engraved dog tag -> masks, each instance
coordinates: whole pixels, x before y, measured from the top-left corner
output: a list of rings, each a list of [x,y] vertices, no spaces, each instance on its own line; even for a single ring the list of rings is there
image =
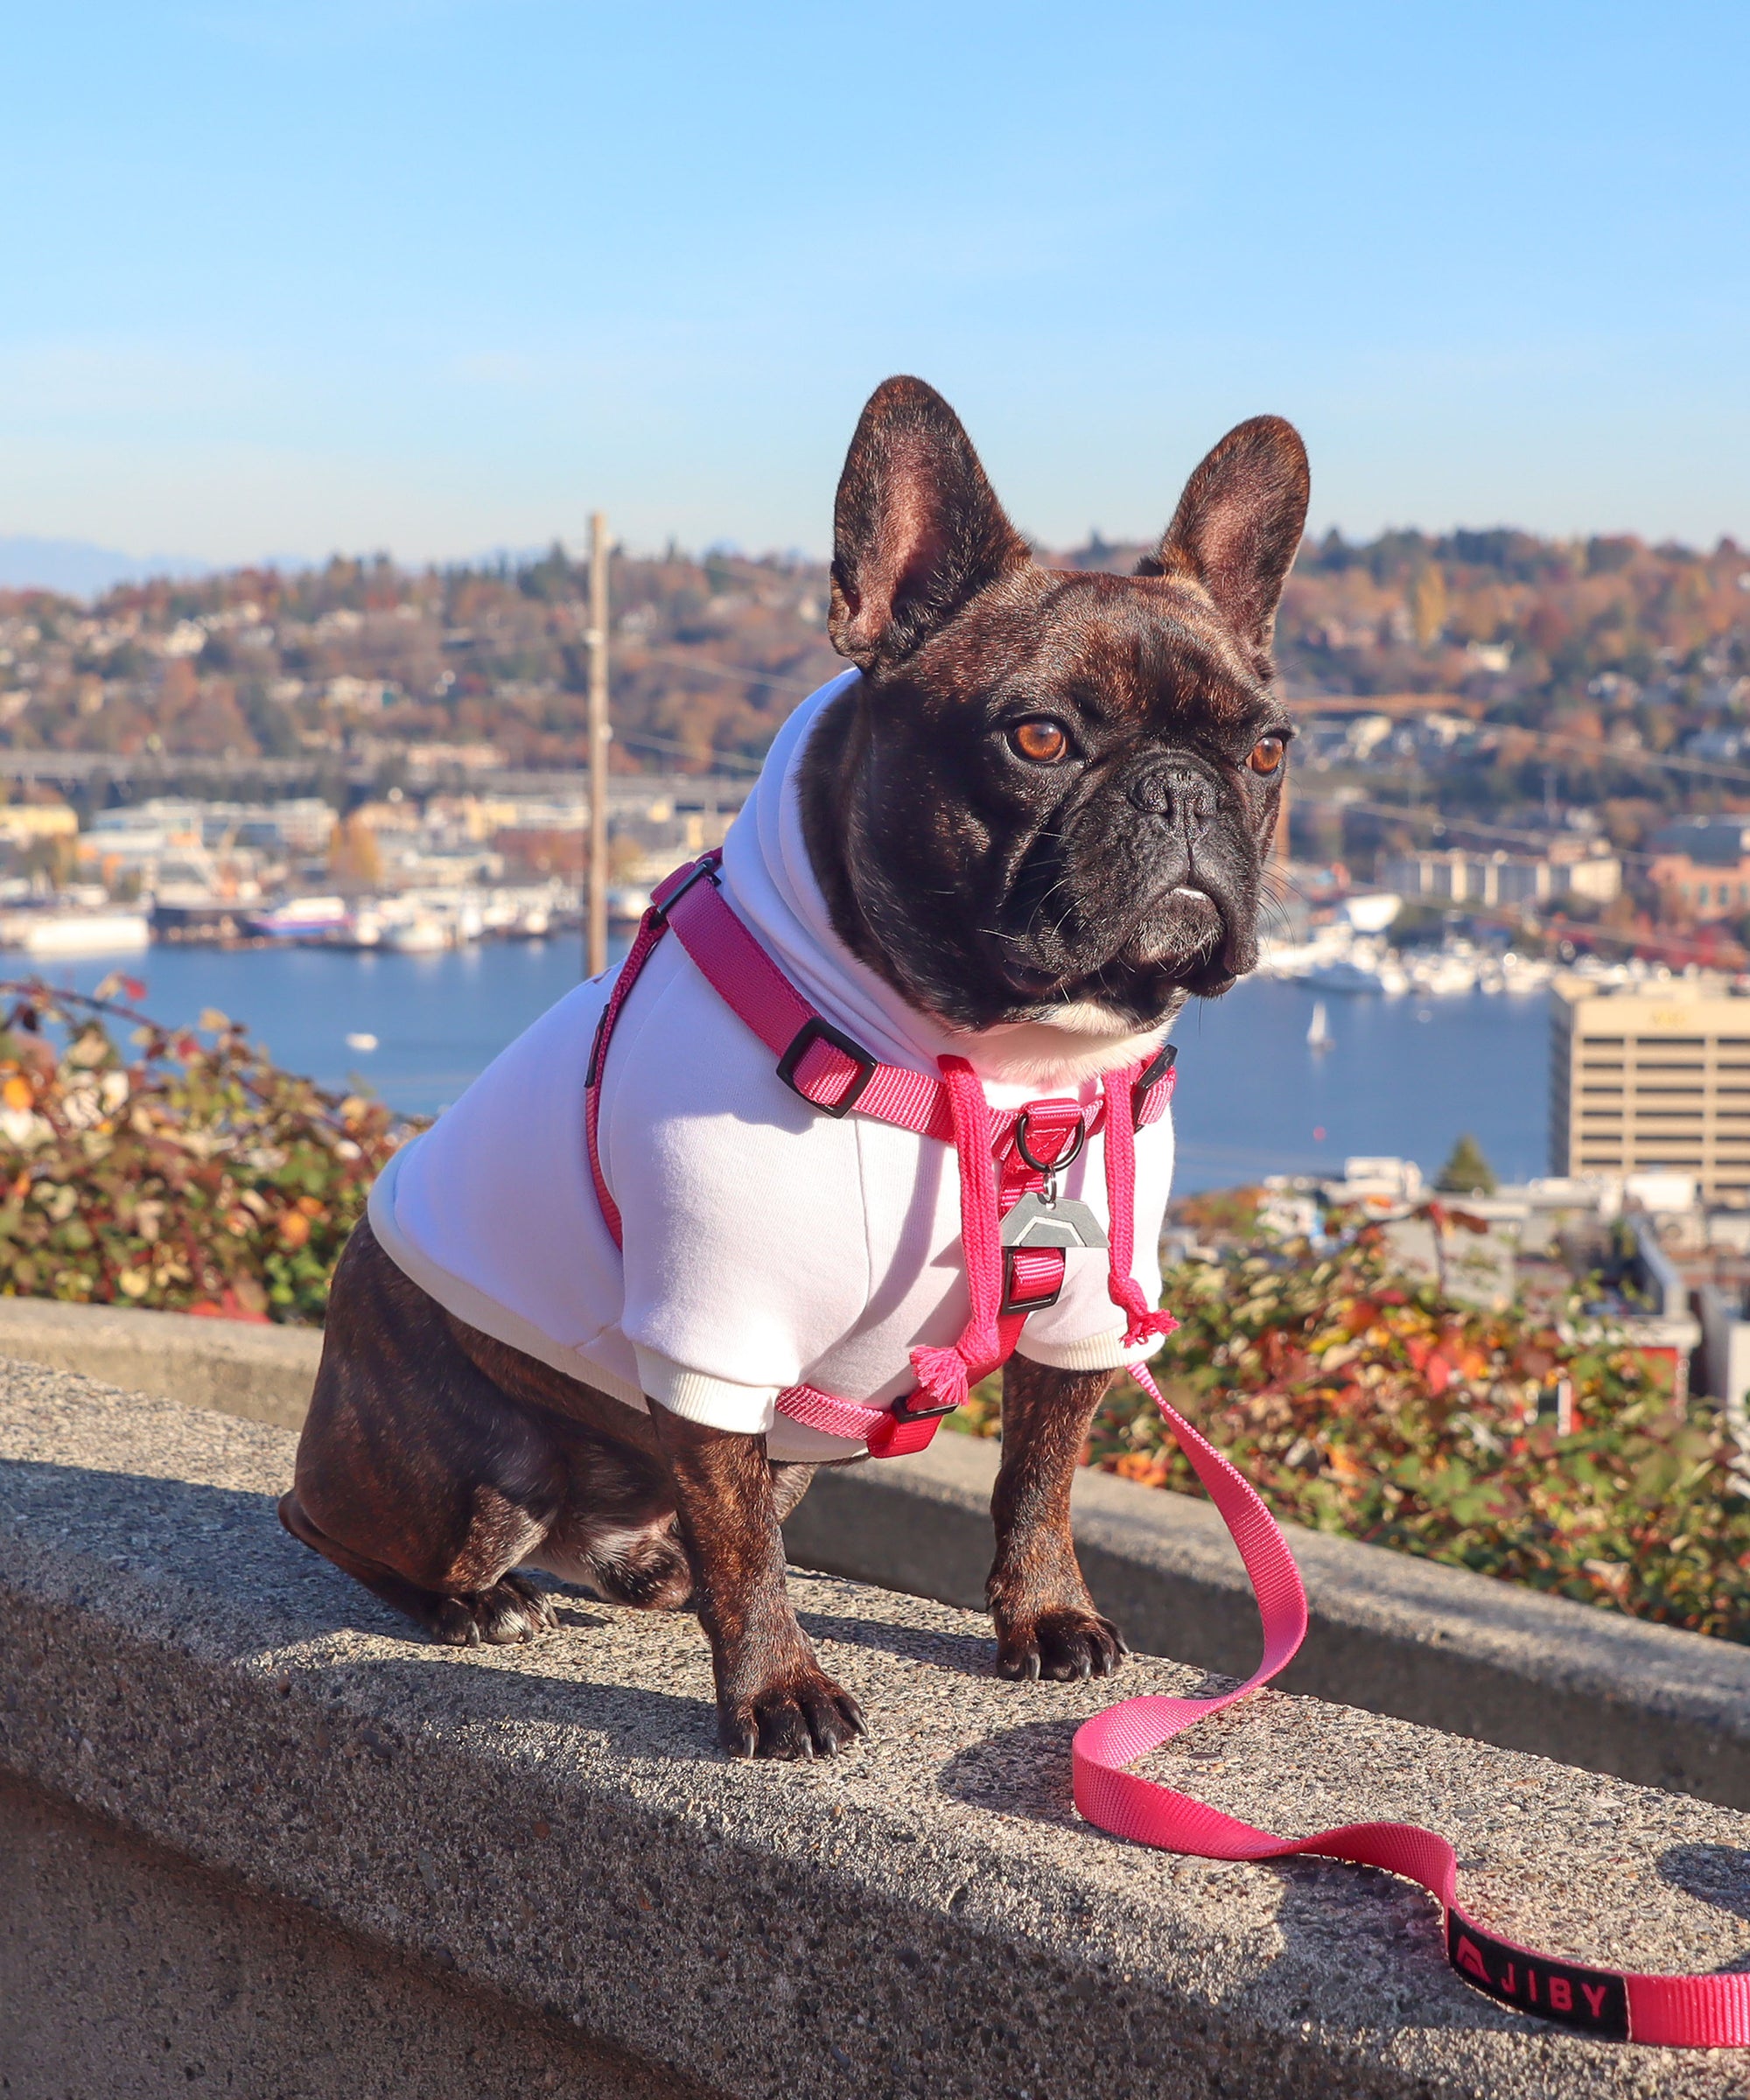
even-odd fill
[[[1073,1198],[1048,1203],[1041,1192],[1032,1191],[1023,1195],[1002,1220],[1001,1240],[1004,1247],[1082,1248],[1104,1250],[1108,1244],[1107,1234],[1088,1206]]]

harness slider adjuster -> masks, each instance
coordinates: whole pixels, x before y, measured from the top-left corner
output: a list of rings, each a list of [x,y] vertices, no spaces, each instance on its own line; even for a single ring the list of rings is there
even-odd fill
[[[922,1388],[918,1388],[910,1395],[901,1396],[892,1403],[889,1411],[893,1418],[902,1423],[919,1422],[944,1417],[956,1411],[962,1403],[953,1402],[921,1408],[914,1408],[907,1404]]]
[[[998,1309],[1001,1316],[1028,1315],[1056,1306],[1061,1297],[1067,1278],[1067,1260],[1059,1259],[1055,1282],[1048,1291],[1039,1290],[1036,1282],[1022,1277],[1018,1258],[1023,1249],[1012,1245],[1004,1248],[1003,1292]]]
[[[662,894],[661,886],[652,900],[653,907],[666,922],[674,907],[692,886],[701,879],[707,879],[716,885],[721,856],[716,853],[708,853],[696,860],[667,894]]]
[[[812,1108],[835,1119],[843,1118],[855,1105],[879,1068],[879,1061],[844,1033],[816,1014],[804,1021],[780,1059],[776,1068],[779,1078]],[[816,1042],[824,1042],[849,1059],[858,1068],[844,1094],[833,1102],[819,1100],[805,1091],[795,1076],[802,1060]]]

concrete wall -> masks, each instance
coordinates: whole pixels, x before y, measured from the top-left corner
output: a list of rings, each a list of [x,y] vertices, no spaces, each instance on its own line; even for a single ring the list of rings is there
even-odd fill
[[[800,1614],[824,1662],[864,1703],[872,1732],[845,1758],[811,1767],[735,1765],[713,1749],[710,1656],[690,1614],[636,1614],[562,1592],[559,1629],[529,1648],[440,1650],[279,1530],[272,1506],[292,1460],[289,1433],[15,1365],[0,1372],[0,1768],[13,1782],[0,1816],[11,1874],[0,1931],[0,2090],[37,2096],[203,2092],[341,2100],[406,2095],[718,2093],[742,2100],[1018,2100],[1376,2097],[1380,2100],[1722,2100],[1744,2090],[1740,2059],[1599,2043],[1522,2020],[1470,1992],[1444,1964],[1436,1907],[1403,1883],[1321,1862],[1233,1867],[1115,1843],[1077,1822],[1067,1796],[1070,1737],[1116,1691],[1184,1696],[1205,1684],[1200,1670],[1134,1656],[1119,1687],[999,1681],[984,1618],[817,1575],[792,1577]],[[1458,1845],[1467,1890],[1499,1931],[1577,1956],[1680,1971],[1740,1961],[1750,1939],[1750,1816],[1302,1698],[1270,1694],[1225,1715],[1149,1766],[1227,1812],[1286,1830],[1380,1815],[1435,1824]]]
[[[18,1782],[0,1778],[0,1874],[10,1894],[0,1912],[0,2090],[13,2100],[164,2100],[223,2092],[255,2100],[290,2093],[365,2100],[521,2100],[550,2092],[591,2100],[706,2100],[710,2090],[593,2046],[570,2024],[466,1984],[452,1970],[410,1963],[375,1942],[333,1925],[312,1908],[269,1898]]]
[[[33,1298],[0,1298],[0,1355],[74,1371],[128,1390],[152,1393],[187,1404],[295,1430],[304,1419],[321,1350],[319,1330],[240,1322],[108,1306],[80,1306]]]
[[[1288,1681],[1298,1690],[1750,1810],[1750,1651],[1349,1541],[1290,1528],[1312,1606],[1312,1630]],[[998,1447],[945,1432],[927,1452],[907,1460],[823,1472],[786,1528],[789,1553],[802,1565],[958,1606],[979,1607],[991,1549],[988,1507]],[[1236,1555],[1209,1504],[1087,1472],[1075,1482],[1074,1517],[1082,1560],[1096,1594],[1137,1645],[1236,1675],[1250,1673],[1256,1641],[1256,1614]],[[293,1426],[301,1421],[321,1341],[316,1332],[0,1298],[0,1357],[9,1353],[244,1418]]]

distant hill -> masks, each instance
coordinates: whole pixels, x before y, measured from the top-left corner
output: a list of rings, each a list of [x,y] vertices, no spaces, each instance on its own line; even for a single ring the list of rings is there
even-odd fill
[[[105,592],[118,584],[154,577],[193,577],[212,574],[211,565],[189,557],[159,554],[136,556],[81,541],[0,535],[0,588],[46,590],[84,598]]]

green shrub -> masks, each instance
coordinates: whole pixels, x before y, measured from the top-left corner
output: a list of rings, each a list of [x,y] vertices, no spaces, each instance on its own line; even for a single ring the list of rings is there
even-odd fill
[[[309,1324],[323,1320],[332,1269],[382,1165],[411,1127],[372,1099],[333,1095],[275,1067],[242,1026],[210,1011],[195,1028],[166,1029],[116,998],[144,988],[116,976],[89,998],[36,982],[0,984],[0,1294],[131,1305]],[[125,1029],[132,1057],[119,1049],[111,1027]]]
[[[1481,1311],[1443,1301],[1435,1287],[1392,1276],[1377,1227],[1364,1227],[1348,1243],[1322,1253],[1303,1242],[1246,1248],[1169,1271],[1163,1301],[1183,1322],[1153,1367],[1166,1396],[1236,1463],[1279,1516],[1661,1622],[1750,1642],[1750,1511],[1739,1452],[1712,1403],[1679,1404],[1629,1347],[1582,1314],[1578,1294],[1547,1312]],[[1201,1493],[1151,1402],[1125,1377],[1102,1405],[1084,1461],[1152,1486]],[[994,1434],[998,1406],[992,1382],[976,1394],[968,1427]]]

